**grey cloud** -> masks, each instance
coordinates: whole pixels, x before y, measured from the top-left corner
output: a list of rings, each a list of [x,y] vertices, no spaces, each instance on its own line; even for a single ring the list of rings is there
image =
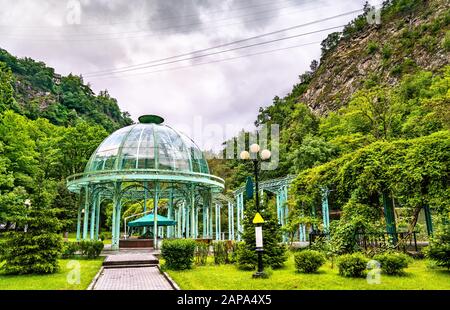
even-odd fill
[[[0,24],[14,25],[18,24],[28,26],[24,28],[8,26],[0,29],[0,46],[15,55],[25,56],[44,61],[59,73],[85,74],[93,71],[137,64],[235,40],[295,25],[307,20],[312,20],[350,10],[363,5],[363,0],[342,1],[322,0],[328,7],[326,12],[320,5],[315,12],[279,16],[277,9],[269,14],[260,14],[261,20],[250,22],[253,17],[245,17],[227,22],[244,22],[232,27],[212,28],[213,22],[206,20],[213,15],[215,20],[255,13],[272,8],[289,5],[315,7],[317,2],[309,0],[283,0],[267,6],[268,0],[230,0],[226,1],[206,0],[199,1],[183,0],[82,0],[82,25],[93,24],[105,24],[101,27],[72,27],[38,28],[64,21],[67,1],[55,0],[0,0]],[[128,78],[86,79],[96,92],[107,88],[112,96],[116,97],[121,109],[130,112],[135,120],[140,114],[149,113],[162,114],[170,125],[192,120],[195,115],[201,115],[205,123],[222,124],[234,124],[240,129],[254,122],[260,106],[270,105],[275,95],[283,96],[298,79],[298,75],[307,70],[312,59],[317,59],[320,53],[320,45],[252,57],[246,57],[230,61],[172,71],[148,74]],[[194,63],[244,55],[258,51],[319,40],[325,38],[326,32],[312,36],[224,54],[199,60]],[[115,33],[136,31],[140,34],[136,38],[105,40],[73,40],[91,38],[93,33]],[[154,29],[197,22],[204,24],[153,33]],[[14,40],[4,36],[4,32],[23,35],[24,39]],[[63,41],[36,41],[37,35]],[[248,8],[221,13],[209,14],[223,10],[244,7]],[[334,23],[344,24],[351,20],[350,16]],[[190,61],[169,66],[173,67],[189,65]],[[321,24],[307,29],[319,29],[326,26]],[[145,21],[137,24],[129,21]]]

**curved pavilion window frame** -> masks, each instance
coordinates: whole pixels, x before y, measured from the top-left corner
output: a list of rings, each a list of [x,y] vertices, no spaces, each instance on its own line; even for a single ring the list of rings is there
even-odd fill
[[[147,205],[147,200],[153,199],[154,212],[158,215],[158,204],[161,199],[168,199],[166,216],[178,222],[175,227],[167,227],[166,236],[170,238],[199,238],[213,238],[212,215],[218,213],[220,222],[220,208],[216,202],[214,212],[213,205],[216,200],[216,196],[224,190],[224,180],[216,176],[209,174],[209,168],[202,153],[192,140],[168,126],[162,125],[163,119],[157,116],[145,116],[140,118],[140,123],[122,128],[112,134],[102,142],[92,156],[83,173],[72,175],[67,178],[67,187],[72,192],[80,194],[80,201],[77,220],[77,240],[84,239],[98,240],[100,224],[100,207],[105,200],[111,201],[113,205],[112,220],[112,249],[119,249],[120,230],[122,206],[125,200],[134,201],[143,201],[144,212]],[[148,150],[153,149],[154,168],[139,169],[139,149],[142,144],[143,131],[151,127],[153,147],[146,146]],[[170,153],[168,151],[175,151],[173,143],[168,133],[173,133],[181,138],[181,147],[187,156]],[[124,151],[127,147],[136,151],[136,156],[134,168],[123,167],[123,163],[129,158],[129,154]],[[102,147],[108,146],[108,142],[111,148],[104,151],[113,155],[104,157],[102,169],[97,170],[99,162],[95,159]],[[138,141],[137,145],[127,145],[130,134],[134,134],[136,128],[141,131],[139,138],[131,141]],[[155,216],[153,245],[157,247],[158,236],[160,232]],[[159,158],[162,154],[167,164],[170,160],[172,165],[167,165],[161,170]],[[166,135],[164,143],[160,144],[158,140],[158,134]],[[202,219],[203,230],[199,235],[199,220],[200,215]],[[105,169],[107,160],[112,160],[112,167]],[[117,150],[113,148],[115,142],[120,144]],[[186,164],[189,159],[189,170]]]

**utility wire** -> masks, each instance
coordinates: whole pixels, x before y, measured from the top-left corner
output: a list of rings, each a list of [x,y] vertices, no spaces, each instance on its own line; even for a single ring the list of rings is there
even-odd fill
[[[314,31],[309,32],[276,39],[271,40],[252,44],[219,51],[211,53],[194,56],[187,58],[178,59],[170,61],[143,66],[139,68],[131,68],[120,70],[116,70],[112,72],[100,73],[97,74],[83,75],[85,77],[92,77],[108,75],[112,73],[119,73],[132,71],[161,66],[165,65],[184,61],[197,59],[220,54],[228,52],[247,48],[257,46],[263,45],[290,39],[322,32],[331,30],[343,27],[345,25],[336,26]]]
[[[157,59],[142,63],[141,64],[125,66],[120,68],[100,70],[86,73],[86,75],[92,75],[101,73],[106,72],[111,72],[119,70],[133,68],[145,65],[164,61],[168,60],[182,57],[207,51],[219,48],[237,44],[260,38],[287,31],[319,23],[352,14],[363,11],[362,9],[352,11],[321,19],[302,24],[297,25],[258,35],[222,44],[207,48],[196,50],[189,52],[181,54],[159,59]]]
[[[311,45],[319,44],[322,41],[318,41],[314,42],[306,43],[302,44],[269,50],[233,57],[222,59],[205,62],[201,63],[175,67],[171,68],[156,70],[151,71],[125,75],[116,75],[97,77],[93,77],[89,80],[100,80],[114,78],[125,78],[145,75],[155,73],[171,71],[174,71],[187,68],[223,62],[259,55],[267,54],[296,48]]]

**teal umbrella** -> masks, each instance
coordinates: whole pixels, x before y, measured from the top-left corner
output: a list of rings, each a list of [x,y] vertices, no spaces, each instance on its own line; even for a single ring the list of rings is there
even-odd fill
[[[138,219],[131,221],[127,224],[130,227],[140,227],[153,226],[154,224],[154,214],[150,213]],[[157,225],[160,226],[172,226],[176,225],[177,222],[161,215],[157,215]]]

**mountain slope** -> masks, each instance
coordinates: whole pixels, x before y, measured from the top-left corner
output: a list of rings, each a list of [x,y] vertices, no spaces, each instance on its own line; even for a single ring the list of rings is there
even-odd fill
[[[342,34],[329,35],[328,41],[332,43],[326,46],[319,67],[310,79],[307,90],[296,99],[300,102],[304,102],[314,110],[321,114],[331,110],[336,110],[340,107],[347,104],[352,94],[367,83],[382,83],[392,85],[397,83],[404,74],[415,72],[421,69],[435,72],[449,63],[450,39],[449,25],[450,21],[450,9],[447,1],[443,0],[417,1],[402,0],[385,7],[381,13],[381,25],[371,25],[364,22],[365,17],[361,17],[345,28]]]
[[[3,106],[3,110],[10,109],[31,119],[42,117],[49,119],[54,125],[73,125],[78,117],[100,125],[110,132],[116,129],[132,123],[128,113],[120,111],[116,99],[112,98],[105,89],[96,96],[88,84],[85,84],[81,76],[72,75],[62,76],[56,73],[54,69],[42,62],[38,62],[30,58],[18,58],[0,48],[0,61],[2,70],[12,71],[12,79],[13,95],[15,102]]]

